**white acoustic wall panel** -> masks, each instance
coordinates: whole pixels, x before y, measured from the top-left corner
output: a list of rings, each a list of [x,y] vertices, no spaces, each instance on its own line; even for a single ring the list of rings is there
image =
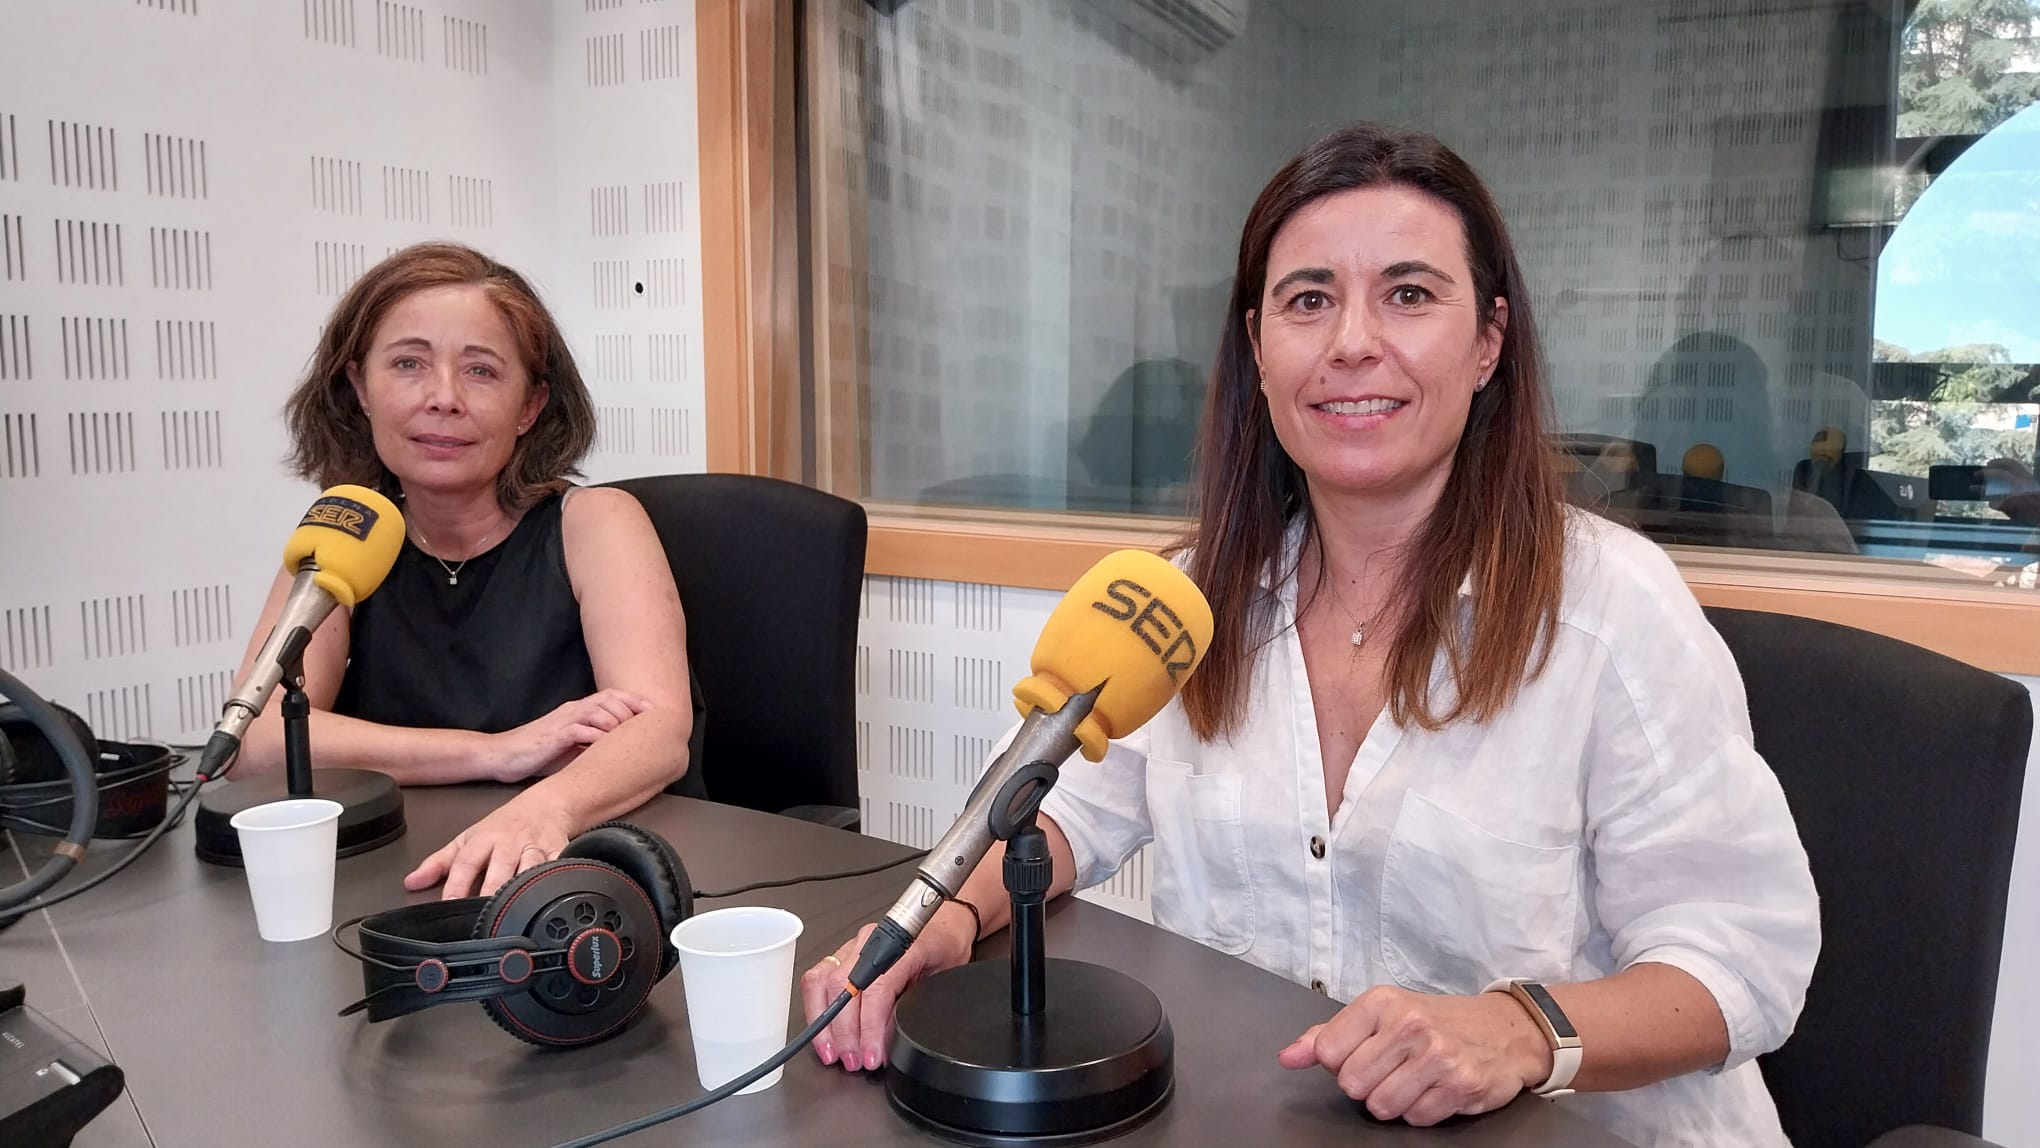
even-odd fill
[[[0,41],[14,50],[0,76],[0,665],[83,713],[104,736],[187,737],[215,720],[277,564],[279,546],[314,491],[285,476],[281,403],[303,369],[325,315],[354,279],[394,249],[432,237],[470,242],[526,272],[561,318],[597,392],[604,451],[589,462],[594,476],[699,468],[701,411],[698,238],[683,223],[698,217],[691,2],[606,6],[563,0],[19,0],[0,6]],[[579,57],[594,35],[616,36],[617,84],[591,90]],[[621,307],[598,315],[589,282],[597,260],[620,263]],[[597,236],[587,215],[595,187],[622,188],[612,199],[629,222]],[[641,282],[671,305],[655,311],[635,291]],[[647,202],[659,204],[661,227],[647,228]]]
[[[693,2],[634,3],[561,0],[555,24],[556,113],[561,124],[575,125],[556,141],[559,196],[554,224],[561,248],[560,279],[551,299],[572,332],[578,361],[598,400],[598,437],[588,476],[597,482],[644,474],[698,471],[705,467],[700,241],[690,222],[698,218],[698,162]]]
[[[1035,639],[1061,595],[1048,591],[872,576],[866,579],[860,609],[857,687],[860,798],[865,833],[927,848],[953,823],[989,761],[994,744],[1019,718],[1011,699],[1011,686],[1027,674]],[[1111,881],[1082,896],[1143,919],[1149,919],[1144,849]]]

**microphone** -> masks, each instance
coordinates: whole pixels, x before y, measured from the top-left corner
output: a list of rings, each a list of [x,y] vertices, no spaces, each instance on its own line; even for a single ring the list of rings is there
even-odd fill
[[[223,706],[223,713],[202,752],[197,772],[201,782],[221,775],[237,754],[243,736],[287,674],[294,672],[315,630],[337,606],[352,607],[378,588],[395,562],[405,534],[403,518],[393,503],[379,492],[357,485],[338,485],[327,490],[311,506],[285,544],[283,566],[293,573],[293,584],[273,628],[246,675]]]
[[[1145,551],[1123,550],[1108,554],[1083,575],[1053,610],[1032,652],[1031,675],[1014,685],[1014,702],[1024,719],[1017,734],[980,780],[955,823],[926,855],[911,884],[873,930],[848,977],[859,993],[899,960],[946,898],[954,898],[995,841],[1009,834],[996,831],[1028,818],[1055,779],[1057,767],[1076,751],[1095,763],[1103,759],[1108,741],[1131,734],[1162,709],[1194,671],[1209,644],[1213,628],[1210,607],[1189,576],[1165,560]]]

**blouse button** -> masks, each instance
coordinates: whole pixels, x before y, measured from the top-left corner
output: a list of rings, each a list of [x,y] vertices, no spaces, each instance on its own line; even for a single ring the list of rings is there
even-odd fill
[[[1322,837],[1314,835],[1310,840],[1309,845],[1310,853],[1314,859],[1322,860],[1326,853],[1326,842]]]

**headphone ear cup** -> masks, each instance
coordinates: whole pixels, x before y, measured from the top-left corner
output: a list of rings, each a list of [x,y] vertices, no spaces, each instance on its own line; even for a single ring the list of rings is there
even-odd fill
[[[100,740],[98,744],[97,771],[100,789],[100,814],[95,836],[119,839],[137,837],[161,823],[167,815],[170,794],[169,777],[177,762],[173,751],[164,745]],[[67,805],[58,811],[68,815]]]
[[[669,941],[673,928],[693,914],[694,891],[679,855],[662,836],[628,822],[614,821],[601,824],[576,838],[561,852],[561,858],[584,857],[614,865],[636,882],[649,894],[660,918],[660,956],[659,975],[662,979],[678,965],[678,954]]]
[[[476,940],[528,938],[537,950],[569,949],[566,967],[530,973],[526,990],[494,996],[483,1004],[492,1021],[517,1038],[542,1047],[573,1047],[602,1039],[626,1027],[642,1010],[653,986],[665,975],[659,962],[668,946],[650,935],[662,929],[662,919],[643,883],[619,867],[594,858],[563,856],[511,877],[488,901],[474,923]],[[584,939],[606,931],[616,946],[606,958],[614,964],[605,971],[599,959],[589,977],[577,969]],[[647,952],[647,942],[659,947]]]

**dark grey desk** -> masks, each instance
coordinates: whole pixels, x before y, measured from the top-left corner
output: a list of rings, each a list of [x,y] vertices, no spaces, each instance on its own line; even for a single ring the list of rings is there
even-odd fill
[[[325,940],[273,945],[258,940],[242,874],[197,862],[183,827],[133,868],[94,891],[0,934],[0,971],[26,981],[31,1001],[79,1036],[107,1048],[127,1074],[128,1094],[81,1135],[78,1148],[190,1148],[213,1144],[546,1146],[674,1103],[699,1092],[678,972],[655,989],[651,1008],[628,1033],[588,1049],[544,1053],[500,1032],[476,1004],[448,1005],[377,1026],[333,1014],[361,993],[360,969]],[[1432,1131],[1377,1123],[1339,1093],[1326,1073],[1283,1071],[1273,1054],[1306,1026],[1331,1016],[1334,1002],[1249,965],[1099,907],[1065,898],[1051,913],[1050,952],[1112,965],[1139,977],[1159,994],[1176,1030],[1178,1091],[1165,1111],[1116,1145],[1456,1145],[1462,1148],[1616,1148],[1620,1142],[1551,1103],[1528,1097],[1495,1114]],[[774,1089],[724,1102],[621,1143],[822,1146],[943,1144],[893,1114],[875,1074],[850,1075],[800,1054]],[[700,888],[879,863],[902,854],[894,844],[726,806],[663,797],[631,818],[672,840]],[[408,792],[409,835],[390,847],[340,862],[335,920],[389,908],[406,899],[399,880],[417,861],[504,798],[496,786]],[[782,906],[804,918],[798,966],[817,961],[893,900],[906,870],[866,878],[761,892],[741,901]],[[1004,956],[997,937],[980,954]]]

